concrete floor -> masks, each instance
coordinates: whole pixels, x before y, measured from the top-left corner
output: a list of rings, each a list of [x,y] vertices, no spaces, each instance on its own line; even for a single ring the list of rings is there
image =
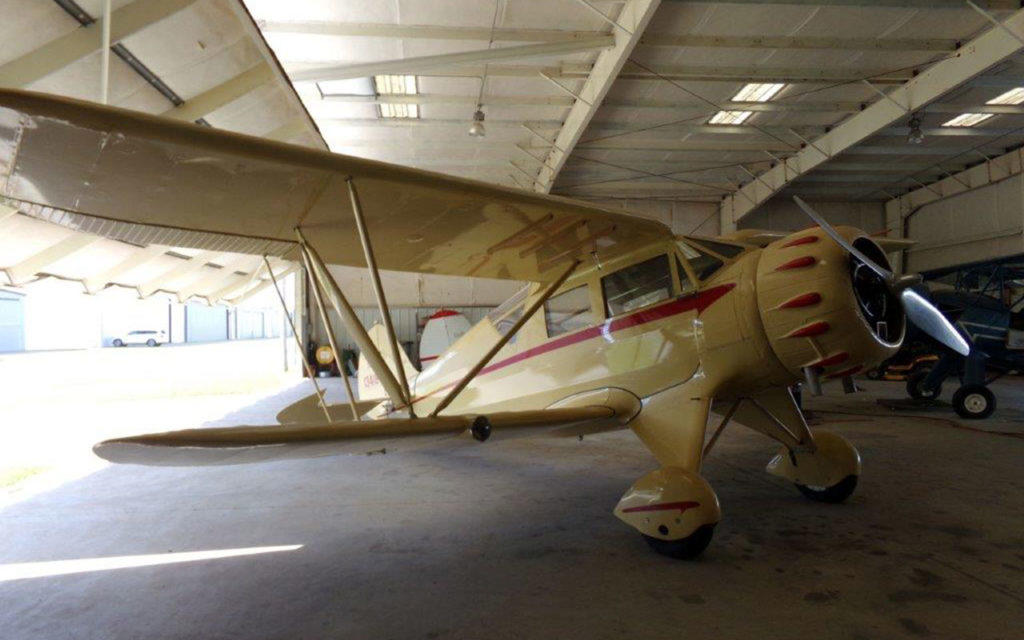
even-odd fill
[[[875,396],[900,396],[899,383],[865,383],[871,393],[810,399],[818,420],[853,440],[861,450],[865,469],[857,494],[845,505],[809,504],[793,488],[761,471],[775,447],[760,435],[730,426],[705,465],[705,474],[721,498],[725,517],[704,557],[696,562],[673,561],[650,551],[637,534],[614,518],[610,511],[627,485],[654,466],[653,460],[629,431],[574,441],[530,439],[364,457],[340,457],[236,467],[179,469],[108,466],[45,492],[9,501],[0,516],[0,639],[61,638],[778,638],[1021,638],[1024,632],[1024,379],[998,383],[998,420],[965,424],[948,411],[911,416],[878,407]],[[306,388],[292,387],[277,397],[254,403],[249,396],[238,396],[239,415],[221,416],[217,423],[274,413]],[[18,578],[18,572],[52,573],[69,567],[45,561],[95,559],[78,573]],[[130,556],[124,563],[164,561],[156,566],[108,568],[102,558]],[[240,550],[251,555],[196,559],[181,552]]]

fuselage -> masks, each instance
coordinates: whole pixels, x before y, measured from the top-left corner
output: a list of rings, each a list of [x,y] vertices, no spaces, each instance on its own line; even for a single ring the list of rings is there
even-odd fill
[[[622,388],[642,399],[672,386],[691,384],[696,394],[725,395],[750,394],[771,386],[791,384],[800,378],[801,366],[822,359],[820,336],[812,339],[807,363],[781,360],[772,341],[790,317],[765,316],[757,289],[759,280],[772,281],[761,273],[778,251],[795,253],[786,249],[762,248],[717,240],[673,238],[640,249],[609,262],[582,265],[471,382],[446,410],[456,413],[540,409],[578,393],[601,388]],[[413,384],[414,408],[419,416],[430,412],[519,316],[544,290],[534,284],[481,321],[417,376]],[[828,291],[815,308],[792,309],[794,320],[816,315],[844,314],[860,324],[844,267],[820,258],[805,271],[820,281],[817,288]],[[885,358],[893,344],[876,344],[865,349],[856,345],[843,351],[863,361]],[[853,332],[841,339],[863,343],[865,331]]]

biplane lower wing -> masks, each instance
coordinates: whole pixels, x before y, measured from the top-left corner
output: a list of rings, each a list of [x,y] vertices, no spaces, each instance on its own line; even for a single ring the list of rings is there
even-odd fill
[[[358,422],[352,421],[325,423],[192,429],[112,439],[96,444],[93,452],[110,462],[159,466],[193,466],[245,464],[282,459],[297,459],[349,454],[359,455],[409,449],[449,439],[470,436],[480,441],[488,440],[493,433],[496,438],[578,427],[594,432],[622,426],[636,414],[608,406],[594,405],[530,411],[503,412],[480,415],[439,416],[416,419],[398,418]]]

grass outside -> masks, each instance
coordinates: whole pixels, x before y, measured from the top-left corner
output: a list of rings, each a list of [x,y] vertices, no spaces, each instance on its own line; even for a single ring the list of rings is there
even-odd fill
[[[0,489],[14,489],[20,482],[46,471],[49,467],[41,466],[27,466],[23,467],[16,467],[0,468]]]

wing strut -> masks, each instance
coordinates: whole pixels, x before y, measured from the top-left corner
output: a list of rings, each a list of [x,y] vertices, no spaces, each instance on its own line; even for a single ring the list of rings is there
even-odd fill
[[[286,303],[270,264],[267,257],[263,256],[264,263],[269,274],[282,307],[284,317],[290,326],[298,348],[298,352],[303,365],[313,385],[321,407],[329,424],[332,421],[323,392],[316,380],[315,374],[307,360],[304,348],[297,332],[293,321],[288,312]]]
[[[569,277],[580,264],[580,260],[574,260],[562,275],[556,279],[526,311],[506,334],[500,338],[497,342],[459,382],[437,406],[429,416],[436,417],[440,411],[446,408],[511,338],[515,336],[521,328]]]
[[[386,299],[380,279],[377,265],[372,246],[366,227],[358,194],[352,176],[346,180],[350,197],[354,218],[377,301],[383,324],[387,332],[392,353],[392,358],[399,370],[398,378],[404,395],[403,403],[407,405],[411,417],[416,417],[411,402],[411,395],[399,351],[397,338],[390,315]]]
[[[332,305],[341,318],[347,329],[361,351],[367,358],[369,364],[378,377],[395,406],[404,405],[402,390],[395,376],[371,340],[355,312],[324,264],[316,250],[306,240],[300,229],[296,227],[295,231],[303,250],[312,266],[315,278],[327,294]]]
[[[341,358],[342,353],[338,348],[333,330],[323,299],[321,291],[313,272],[311,263],[303,246],[301,252],[305,269],[309,277],[310,288],[322,323],[327,334],[329,343],[339,368],[340,375],[343,380],[353,419],[357,421],[361,420],[355,401],[352,388],[345,369],[343,360]]]

